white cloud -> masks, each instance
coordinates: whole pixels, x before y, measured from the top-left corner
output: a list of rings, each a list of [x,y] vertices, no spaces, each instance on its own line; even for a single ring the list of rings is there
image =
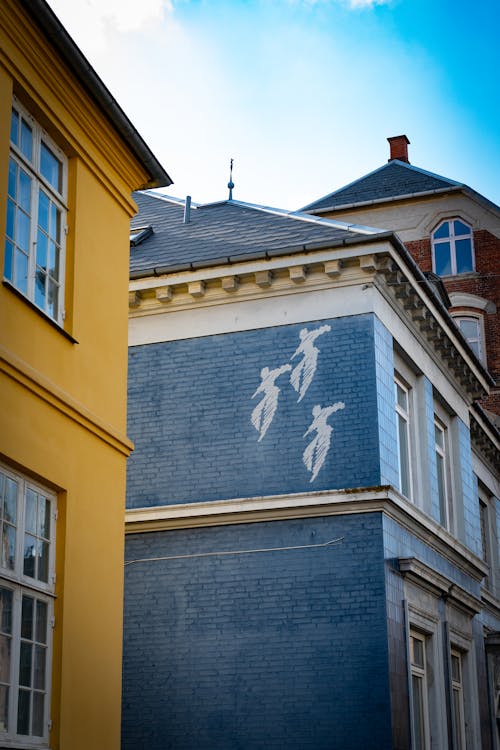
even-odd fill
[[[366,8],[372,7],[378,5],[382,5],[389,4],[390,0],[348,0],[348,5],[351,9]]]
[[[106,48],[110,34],[126,34],[151,29],[162,23],[166,15],[173,11],[172,0],[107,0],[86,0],[68,3],[68,0],[49,0],[49,4],[73,37],[78,39],[78,43],[87,54],[91,54]]]

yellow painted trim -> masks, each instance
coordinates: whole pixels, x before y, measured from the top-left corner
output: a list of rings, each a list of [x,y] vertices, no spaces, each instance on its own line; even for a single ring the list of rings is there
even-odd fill
[[[361,513],[382,512],[403,526],[450,561],[468,575],[479,581],[488,573],[488,566],[432,519],[390,487],[379,487],[351,491],[337,490],[249,498],[140,508],[126,510],[126,534],[153,532],[234,524],[284,520]]]
[[[71,396],[20,358],[0,345],[0,371],[20,385],[30,391],[69,418],[121,453],[128,457],[133,449],[133,443],[124,435],[102,420]]]

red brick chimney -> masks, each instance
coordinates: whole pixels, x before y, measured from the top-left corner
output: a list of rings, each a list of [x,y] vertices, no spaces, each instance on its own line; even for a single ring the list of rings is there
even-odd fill
[[[408,146],[410,142],[406,135],[401,135],[387,138],[390,145],[390,157],[388,161],[391,161],[396,159],[404,162],[409,163],[408,154]]]

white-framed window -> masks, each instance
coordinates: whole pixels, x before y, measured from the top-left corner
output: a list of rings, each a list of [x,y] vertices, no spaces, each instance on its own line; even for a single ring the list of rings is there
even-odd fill
[[[67,177],[67,158],[29,113],[14,98],[11,114],[9,170],[8,176],[7,215],[4,260],[4,278],[38,307],[60,324],[64,317],[64,283]]]
[[[463,678],[463,668],[462,653],[453,648],[451,651],[451,677],[452,699],[452,708],[454,721],[455,735],[455,744],[456,750],[466,750],[465,720],[464,701]]]
[[[426,750],[430,747],[429,706],[426,643],[426,636],[412,629],[410,633],[410,655],[411,689],[412,731],[412,747],[416,750]]]
[[[0,747],[44,747],[48,744],[49,724],[54,583],[56,499],[52,494],[23,476],[0,465]]]
[[[455,323],[480,361],[485,362],[484,332],[483,321],[482,317],[470,314],[458,314],[452,316]]]
[[[434,272],[440,276],[455,275],[474,271],[474,257],[473,234],[471,227],[457,218],[442,221],[431,234],[433,266]]]
[[[410,390],[401,378],[396,377],[394,381],[395,397],[395,406],[397,425],[398,472],[399,484],[399,489],[407,498],[412,499],[411,451],[410,410]]]
[[[435,414],[434,421],[434,449],[436,465],[437,483],[440,522],[444,527],[448,529],[451,521],[450,516],[451,492],[449,457],[449,440],[448,429],[444,422]]]

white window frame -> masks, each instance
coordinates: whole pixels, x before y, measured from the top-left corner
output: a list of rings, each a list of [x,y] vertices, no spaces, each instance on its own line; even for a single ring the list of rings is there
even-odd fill
[[[412,467],[413,447],[412,424],[412,390],[396,371],[394,379],[396,423],[396,429],[398,460],[398,479],[399,483],[398,490],[412,501],[414,500]],[[407,450],[406,455],[408,479],[408,493],[404,491],[402,485],[402,460],[400,434],[400,423],[404,421],[406,434]],[[406,410],[399,404],[397,391],[398,387],[402,390],[406,397]]]
[[[466,750],[465,704],[464,695],[464,680],[463,682],[464,667],[463,660],[464,654],[452,646],[450,656],[450,673],[451,689],[452,693],[451,698],[451,703],[454,721],[456,737],[455,738],[456,750]],[[454,675],[453,664],[454,659],[458,660],[459,673],[458,678]]]
[[[484,327],[484,317],[481,315],[466,311],[452,314],[452,318],[473,351],[474,351],[471,342],[477,342],[478,346],[478,359],[485,364],[486,360],[485,334]],[[461,321],[474,321],[477,326],[477,337],[473,339],[466,337],[460,326]]]
[[[450,259],[451,271],[449,275],[460,275],[474,272],[476,267],[475,262],[475,258],[473,229],[468,222],[458,216],[443,219],[435,226],[431,233],[432,263],[434,272],[438,273],[436,269],[435,254],[435,245],[449,242],[450,246]],[[472,269],[469,271],[463,271],[459,273],[457,270],[456,251],[456,241],[462,239],[470,239],[471,243],[471,259]],[[439,238],[435,239],[434,235],[445,222],[449,225],[449,236],[446,238]],[[454,231],[454,221],[459,221],[470,229],[469,233],[456,235]]]
[[[440,524],[448,530],[451,530],[452,520],[451,507],[452,509],[452,489],[450,459],[450,433],[449,426],[446,420],[442,418],[442,414],[437,414],[435,404],[434,423],[434,453],[436,465],[436,472],[438,487],[438,494],[440,518]],[[436,430],[442,437],[442,444],[439,444],[436,438]],[[439,480],[440,465],[442,469],[441,484]],[[443,487],[443,496],[440,492],[440,487]]]
[[[32,303],[62,327],[65,316],[65,267],[67,220],[68,159],[64,153],[16,97],[13,97],[12,108],[32,129],[32,157],[30,161],[11,140],[9,165],[11,160],[31,178],[31,207],[28,255],[28,269],[27,290],[18,287],[14,278],[15,252],[15,243],[6,235],[4,245],[5,254],[7,241],[14,245],[11,276],[7,276],[7,269],[4,261],[4,278]],[[35,295],[37,266],[36,257],[36,249],[38,229],[38,210],[39,196],[42,191],[56,207],[60,214],[59,263],[57,303],[57,314],[53,316],[48,308],[47,295],[45,309],[37,304]],[[42,143],[57,157],[62,166],[62,182],[60,192],[46,180],[40,171],[40,156]]]
[[[427,662],[427,655],[428,637],[423,633],[411,627],[410,632],[409,656],[410,660],[411,689],[412,735],[412,746],[417,750],[429,750],[430,746],[430,725],[429,702],[429,692]],[[415,715],[415,703],[416,697],[414,693],[414,678],[418,680],[421,686],[421,716],[422,722],[420,729],[421,742],[417,745],[417,718]],[[413,657],[413,647],[414,641],[418,641],[422,646],[423,661],[421,665],[415,663]]]
[[[17,506],[15,556],[14,569],[2,565],[3,561],[0,554],[0,588],[12,592],[12,612],[10,634],[10,668],[7,682],[2,682],[9,688],[7,727],[0,726],[0,747],[5,748],[47,748],[49,739],[52,662],[52,632],[54,624],[55,574],[55,539],[57,512],[57,501],[55,495],[27,477],[0,464],[0,473],[17,484]],[[44,682],[43,688],[34,686],[35,664],[32,660],[31,669],[31,684],[25,686],[30,695],[30,702],[36,692],[44,694],[43,725],[43,734],[39,736],[17,733],[17,713],[20,687],[20,658],[22,641],[30,643],[36,649],[35,642],[42,643],[45,649]],[[49,544],[47,582],[24,574],[24,539],[26,531],[26,498],[29,489],[48,500],[50,505]],[[24,597],[33,599],[46,605],[47,620],[46,624],[45,641],[36,640],[34,633],[31,638],[21,632],[21,613]],[[4,513],[0,512],[0,520]]]

